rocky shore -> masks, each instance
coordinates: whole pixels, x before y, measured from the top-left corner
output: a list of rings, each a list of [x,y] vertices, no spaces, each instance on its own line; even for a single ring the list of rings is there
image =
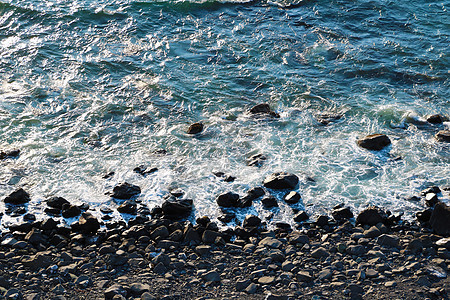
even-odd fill
[[[448,192],[432,186],[416,198],[424,200],[430,208],[417,214],[417,223],[410,223],[377,207],[367,207],[355,217],[350,209],[342,205],[334,207],[330,216],[322,215],[311,220],[305,212],[298,213],[296,229],[285,223],[268,224],[256,216],[248,215],[240,226],[219,231],[219,226],[207,217],[198,218],[194,224],[182,218],[183,212],[189,215],[191,202],[175,198],[182,195],[175,190],[162,207],[152,210],[149,215],[140,213],[128,222],[104,222],[92,216],[88,210],[82,213],[78,221],[67,227],[51,218],[39,222],[28,216],[28,221],[10,226],[8,230],[1,233],[0,254],[0,295],[6,299],[280,299],[378,299],[388,297],[395,299],[449,299],[450,280],[447,274],[450,267],[450,207],[438,200],[437,195]],[[265,187],[289,189],[296,184],[293,174],[275,173],[264,181]],[[237,208],[252,197],[262,197],[257,188],[241,199],[230,194],[218,196],[217,201]],[[75,210],[62,198],[51,198],[46,203],[54,212]],[[113,195],[126,199],[139,192],[135,186],[124,184],[113,190]],[[19,205],[29,199],[25,191],[20,190],[4,198],[5,202]],[[295,193],[289,192],[286,201],[294,201]],[[126,212],[137,213],[131,202]]]

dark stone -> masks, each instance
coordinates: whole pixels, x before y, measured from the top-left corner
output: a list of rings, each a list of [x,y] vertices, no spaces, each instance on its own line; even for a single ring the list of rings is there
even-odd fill
[[[439,142],[450,142],[450,130],[440,130],[435,136],[436,140]]]
[[[77,206],[69,204],[64,204],[62,208],[62,216],[65,218],[72,218],[77,216],[81,214],[81,209]]]
[[[438,114],[434,115],[432,115],[427,117],[427,121],[432,124],[440,124],[444,122],[445,120],[446,119],[442,116]]]
[[[238,206],[238,202],[239,196],[240,195],[230,192],[219,195],[216,199],[216,203],[221,207],[236,207]]]
[[[261,115],[268,115],[272,117],[279,118],[280,116],[276,112],[272,111],[268,103],[261,103],[251,108],[249,111],[250,114],[258,116]]]
[[[215,231],[210,230],[206,230],[203,232],[202,239],[203,243],[208,244],[213,244],[219,236],[220,238],[221,236],[221,234]]]
[[[188,134],[197,134],[202,132],[204,128],[204,126],[201,122],[197,122],[190,125],[187,131]]]
[[[247,215],[244,220],[242,226],[242,227],[246,228],[251,227],[256,227],[260,225],[261,224],[261,220],[258,216],[252,215]]]
[[[162,211],[164,215],[165,216],[170,219],[177,219],[185,217],[191,214],[191,213],[193,209],[193,200],[189,199],[172,199],[165,201],[162,205]]]
[[[419,212],[416,213],[416,218],[417,218],[419,222],[424,223],[429,222],[430,219],[433,211],[431,210],[433,209],[426,209],[426,210]]]
[[[112,171],[102,176],[103,179],[108,179],[114,176],[115,174],[116,173]]]
[[[118,284],[115,284],[104,291],[104,295],[106,300],[109,300],[114,298],[114,296],[119,295],[124,297],[127,296],[127,289],[126,289],[122,286]]]
[[[300,212],[296,215],[294,217],[294,221],[297,222],[301,222],[305,221],[309,219],[309,217],[305,211],[302,211]]]
[[[53,197],[47,200],[46,201],[47,205],[52,208],[56,208],[57,209],[62,210],[63,205],[66,204],[70,204],[69,201],[68,201],[62,197]]]
[[[257,188],[253,188],[247,191],[247,195],[242,198],[241,197],[238,201],[238,207],[245,208],[243,207],[248,207],[252,206],[252,201],[264,195],[265,193],[264,189],[260,187],[255,187]]]
[[[25,191],[21,188],[12,193],[4,199],[4,203],[13,204],[13,205],[24,204],[30,201],[30,195]]]
[[[114,187],[111,197],[118,199],[123,199],[127,200],[130,199],[135,196],[139,195],[141,192],[141,190],[139,186],[133,185],[126,182],[118,185]]]
[[[265,155],[261,154],[257,154],[252,156],[247,160],[247,165],[250,166],[261,167],[267,159],[267,158]]]
[[[265,197],[261,200],[263,206],[266,208],[269,208],[278,207],[278,203],[276,198],[274,196],[270,195]]]
[[[377,242],[379,245],[391,247],[399,248],[399,238],[393,235],[391,235],[383,234],[377,238]]]
[[[327,215],[322,215],[318,217],[315,223],[316,223],[317,226],[322,227],[326,225],[328,225],[329,220]]]
[[[429,221],[431,226],[435,233],[440,234],[438,235],[446,236],[450,235],[450,207],[444,203],[440,202],[440,203],[436,204],[433,210],[433,212]]]
[[[76,231],[80,231],[80,232],[88,234],[89,233],[96,233],[97,231],[100,227],[100,225],[98,221],[95,217],[90,214],[85,212],[81,216],[78,222],[72,224],[72,228]]]
[[[333,209],[332,214],[333,218],[337,221],[344,221],[353,218],[354,216],[350,208],[348,207],[339,207],[341,208]]]
[[[429,193],[433,193],[437,194],[441,193],[441,189],[437,186],[433,186],[429,187],[422,191],[421,194],[423,196],[425,196]]]
[[[127,200],[118,207],[117,209],[120,213],[133,214],[133,215],[137,214],[137,206],[136,202],[131,200]]]
[[[45,220],[41,223],[40,229],[44,231],[51,231],[56,229],[59,222],[56,222],[54,219],[50,218]]]
[[[218,220],[225,224],[230,222],[234,220],[236,217],[237,216],[233,213],[228,212],[224,214],[223,215],[218,217]]]
[[[20,150],[18,149],[13,149],[15,150],[0,151],[0,159],[13,158],[19,156],[20,152]]]
[[[342,114],[330,113],[323,113],[316,116],[317,121],[323,125],[327,125],[333,122],[335,122],[341,119],[343,116]]]
[[[439,201],[439,200],[436,194],[434,193],[427,193],[425,197],[425,204],[429,207],[434,207]]]
[[[294,191],[292,191],[288,193],[284,196],[284,201],[289,204],[294,204],[298,203],[301,199],[301,198],[300,194]]]
[[[356,223],[364,225],[368,225],[372,226],[378,224],[376,223],[381,223],[385,221],[386,217],[386,214],[379,208],[375,206],[370,207],[365,209],[357,216]]]
[[[170,234],[169,231],[166,226],[162,225],[163,226],[160,226],[151,232],[150,236],[152,240],[159,240],[167,238],[169,235]]]
[[[369,135],[364,138],[357,141],[357,144],[361,147],[370,150],[374,150],[376,151],[381,150],[385,147],[391,144],[390,140],[386,135],[382,134],[372,134],[374,135]]]
[[[144,166],[139,166],[135,168],[134,167],[133,171],[143,176],[154,173],[154,172],[158,171],[158,168],[148,168]]]
[[[23,217],[23,220],[27,222],[32,222],[36,221],[36,216],[33,214],[29,213],[27,215],[26,213]]]
[[[278,173],[274,173],[269,176],[264,180],[263,184],[266,188],[277,189],[295,189],[298,184],[299,180],[299,179],[296,175],[284,172],[276,172]]]
[[[201,217],[200,217],[196,219],[196,223],[204,227],[206,227],[211,221],[209,217],[207,216],[203,216]]]
[[[27,233],[31,231],[33,227],[31,223],[25,222],[26,223],[17,224],[13,224],[9,226],[9,231],[12,232],[22,232]]]

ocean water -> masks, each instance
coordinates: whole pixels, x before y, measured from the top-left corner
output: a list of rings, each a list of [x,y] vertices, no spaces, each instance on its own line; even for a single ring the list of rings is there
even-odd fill
[[[140,200],[150,208],[160,204],[170,188],[180,188],[195,202],[195,216],[209,215],[213,219],[221,214],[213,198],[221,193],[231,191],[244,195],[249,188],[259,186],[267,175],[277,171],[293,172],[302,178],[298,190],[303,200],[296,206],[311,214],[328,213],[335,204],[344,203],[357,211],[371,203],[411,218],[424,204],[404,200],[431,185],[450,185],[450,145],[436,142],[433,136],[437,131],[449,128],[450,124],[428,125],[422,122],[427,115],[437,114],[450,115],[450,17],[448,1],[319,0],[293,1],[206,1],[164,0],[158,1],[90,0],[0,0],[0,149],[21,149],[20,157],[0,161],[0,199],[21,186],[32,195],[27,210],[42,220],[45,198],[61,196],[76,204],[88,203],[93,213],[100,216],[100,208],[118,206],[107,194],[118,183],[126,181],[141,186]],[[371,152],[357,147],[356,139],[372,133],[386,133],[393,144],[383,151]],[[292,223],[292,209],[280,201],[279,209],[265,210],[257,200],[252,208],[239,211],[243,214],[252,213]],[[252,118],[247,112],[249,108],[264,101],[280,114],[280,119]],[[325,112],[344,114],[343,118],[325,126],[316,121],[316,115]],[[247,158],[260,152],[268,158],[260,168],[246,165]],[[199,121],[205,124],[204,133],[194,136],[185,134],[189,124]],[[132,170],[139,165],[158,168],[157,172],[143,177]],[[225,182],[211,173],[218,171],[237,177],[233,183]],[[1,226],[20,221],[21,217],[3,214]],[[110,179],[102,178],[108,172],[116,172]],[[449,201],[448,193],[440,196],[443,201]],[[0,212],[6,211],[0,200]],[[122,218],[116,211],[113,217]]]

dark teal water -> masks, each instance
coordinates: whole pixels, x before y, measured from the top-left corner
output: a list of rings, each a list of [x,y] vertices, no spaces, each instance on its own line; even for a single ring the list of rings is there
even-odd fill
[[[435,142],[433,136],[438,130],[449,128],[449,122],[439,126],[421,125],[421,120],[432,114],[450,115],[449,69],[450,1],[309,1],[285,2],[251,1],[246,3],[219,1],[110,1],[2,0],[0,4],[0,149],[17,148],[23,150],[19,159],[0,161],[0,198],[21,186],[30,191],[33,199],[28,208],[41,217],[42,201],[52,195],[63,196],[76,203],[88,202],[95,211],[102,206],[116,206],[105,193],[119,182],[126,181],[140,185],[143,191],[140,199],[151,208],[162,202],[162,197],[170,187],[180,187],[194,200],[197,215],[219,215],[214,199],[217,194],[231,190],[242,194],[249,188],[260,184],[266,175],[276,171],[287,171],[314,178],[314,183],[306,181],[298,186],[304,202],[299,206],[311,213],[328,211],[331,206],[343,202],[357,210],[369,203],[411,214],[423,205],[403,200],[431,184],[449,185],[449,146]],[[374,153],[358,148],[355,142],[359,137],[376,132],[388,134],[394,144],[386,150]],[[280,119],[255,120],[246,113],[251,106],[266,101],[281,115]],[[345,118],[323,127],[314,117],[321,112],[342,113]],[[269,158],[261,168],[246,166],[247,157],[262,152]],[[188,136],[185,132],[189,124],[201,120],[207,128],[199,137]],[[132,171],[138,165],[158,167],[159,171],[144,178]],[[291,210],[281,202],[274,218],[291,222]],[[211,174],[215,170],[238,177],[234,183],[225,183]],[[269,214],[256,203],[254,208],[243,213]],[[110,180],[101,177],[112,170],[116,172]],[[167,155],[154,154],[157,149],[167,150]],[[3,223],[19,220],[3,216]]]

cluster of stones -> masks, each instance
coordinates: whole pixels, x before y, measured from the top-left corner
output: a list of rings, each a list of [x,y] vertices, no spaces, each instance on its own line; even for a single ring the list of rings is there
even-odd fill
[[[8,231],[2,232],[0,242],[0,294],[9,299],[73,298],[140,299],[170,299],[168,295],[189,298],[201,297],[291,299],[319,297],[341,299],[381,298],[387,295],[395,295],[399,298],[423,298],[444,299],[448,296],[450,280],[447,275],[450,265],[450,208],[438,199],[432,203],[430,194],[438,195],[441,191],[434,186],[421,194],[430,206],[431,214],[425,223],[411,224],[377,207],[370,207],[360,212],[354,220],[352,210],[342,205],[336,206],[329,216],[323,215],[310,222],[302,222],[295,230],[285,223],[277,223],[272,231],[258,216],[248,215],[240,226],[223,230],[207,217],[198,218],[194,224],[179,218],[178,209],[185,209],[181,192],[174,190],[158,212],[152,211],[151,218],[140,215],[126,223],[122,221],[103,223],[88,212],[83,212],[78,220],[69,227],[51,218],[43,221],[30,221],[10,226]],[[266,188],[294,188],[298,182],[291,174],[275,173],[263,182]],[[139,192],[136,186],[121,183],[113,191],[112,196],[130,199]],[[3,201],[29,201],[29,194],[12,193]]]

